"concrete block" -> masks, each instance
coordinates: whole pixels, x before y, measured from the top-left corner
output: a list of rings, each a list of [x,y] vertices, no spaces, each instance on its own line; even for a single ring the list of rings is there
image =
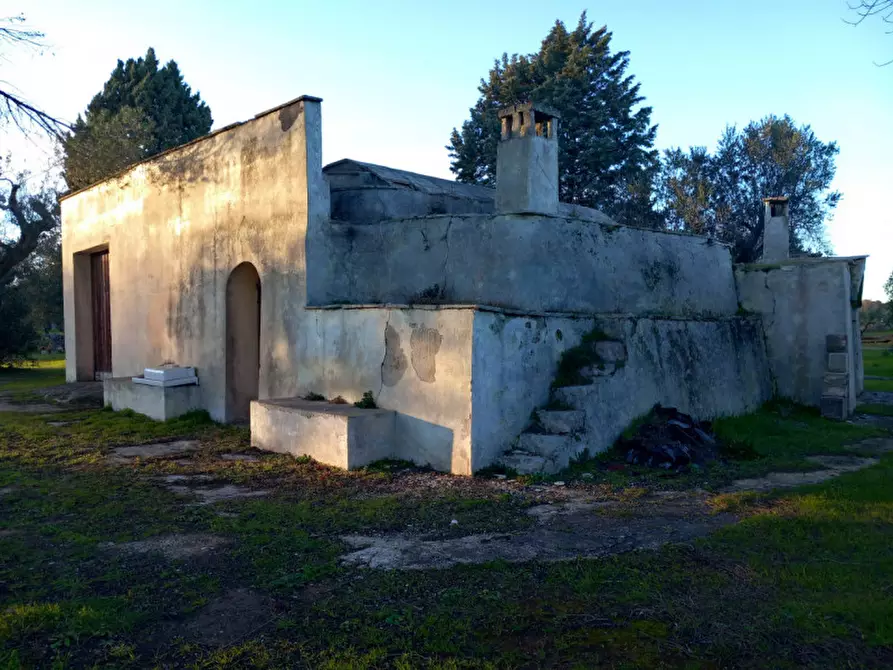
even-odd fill
[[[543,457],[519,451],[513,451],[506,454],[502,457],[502,463],[505,467],[513,470],[520,474],[532,474],[545,472],[549,461]]]
[[[829,389],[831,388],[847,390],[849,381],[849,375],[844,372],[827,372],[823,378],[823,389]]]
[[[251,401],[251,445],[260,449],[299,456],[308,456],[322,463],[348,469],[361,467],[375,461],[395,456],[394,437],[395,411],[380,409],[362,409],[349,405],[323,403],[294,398]]]
[[[171,387],[153,386],[134,383],[131,378],[109,378],[103,381],[104,404],[116,411],[129,409],[159,421],[165,421],[202,407],[200,386],[194,385],[183,385]]]
[[[601,359],[607,363],[618,363],[626,360],[627,356],[626,349],[623,342],[607,340],[601,341],[595,343],[595,352]]]
[[[826,336],[826,349],[828,353],[837,352],[847,352],[847,336],[844,334],[830,334]]]
[[[541,434],[533,433],[522,433],[519,437],[518,446],[519,450],[538,455],[551,459],[571,448],[572,437],[565,435]]]
[[[538,410],[537,415],[539,423],[547,433],[556,434],[560,435],[578,432],[583,430],[585,418],[585,412],[578,411]]]
[[[827,356],[827,372],[839,372],[844,373],[848,372],[848,355],[845,353],[829,353]]]
[[[848,389],[844,387],[825,386],[822,393],[823,397],[840,397],[847,398],[849,394],[848,393]]]
[[[821,412],[823,417],[836,420],[843,420],[847,419],[849,415],[847,399],[846,397],[823,395],[821,399]]]

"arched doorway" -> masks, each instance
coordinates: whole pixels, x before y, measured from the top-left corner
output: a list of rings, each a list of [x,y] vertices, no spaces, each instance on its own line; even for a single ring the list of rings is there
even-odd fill
[[[228,421],[248,421],[250,401],[258,398],[259,383],[261,285],[258,273],[252,264],[246,262],[237,266],[231,273],[227,283],[226,308],[226,416]]]

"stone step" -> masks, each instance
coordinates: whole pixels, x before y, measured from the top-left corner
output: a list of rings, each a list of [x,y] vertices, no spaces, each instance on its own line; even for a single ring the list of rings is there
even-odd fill
[[[525,452],[542,456],[548,459],[552,459],[557,455],[571,448],[574,439],[569,435],[542,434],[540,433],[523,433],[519,436],[518,445],[518,449]]]
[[[585,412],[576,410],[538,410],[536,414],[539,423],[545,432],[558,435],[568,434],[582,431],[584,429],[585,417]]]
[[[533,474],[545,472],[548,464],[547,459],[538,455],[515,450],[504,454],[502,460],[502,464],[507,468],[513,470],[519,474]]]

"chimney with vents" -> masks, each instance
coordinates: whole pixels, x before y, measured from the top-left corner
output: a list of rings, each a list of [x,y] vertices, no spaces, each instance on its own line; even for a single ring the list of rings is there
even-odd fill
[[[776,262],[788,259],[790,255],[790,236],[788,212],[788,197],[770,197],[763,200],[765,206],[764,223],[762,262]]]
[[[497,165],[496,212],[500,214],[538,214],[555,215],[558,211],[558,114],[543,106],[532,103],[524,103],[500,110],[498,114],[502,125],[501,136],[497,151]]]

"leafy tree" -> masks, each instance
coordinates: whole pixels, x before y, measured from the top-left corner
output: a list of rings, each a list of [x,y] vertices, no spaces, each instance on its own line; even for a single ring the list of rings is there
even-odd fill
[[[22,358],[36,347],[38,333],[51,318],[61,319],[61,256],[58,252],[59,226],[59,212],[56,194],[48,185],[29,189],[29,174],[11,175],[8,159],[0,172],[0,364]],[[36,249],[41,253],[34,255]]]
[[[0,365],[21,361],[31,352],[35,350],[38,340],[38,335],[28,317],[28,308],[24,293],[16,286],[0,286]]]
[[[172,60],[160,68],[154,50],[150,48],[145,57],[118,62],[103,90],[92,99],[83,117],[79,116],[70,133],[63,141],[64,159],[64,177],[70,189],[77,190],[107,177],[133,163],[206,134],[211,128],[212,118],[210,109],[184,80],[176,63]]]
[[[46,186],[35,192],[29,192],[27,185],[28,174],[19,174],[13,178],[0,171],[0,237],[0,287],[10,284],[16,277],[16,271],[46,237],[58,232],[60,224],[58,203],[56,193]]]
[[[652,148],[657,127],[650,124],[651,108],[639,106],[643,100],[633,76],[628,74],[629,51],[611,52],[611,33],[604,27],[594,31],[583,12],[574,31],[568,31],[563,22],[557,21],[543,41],[539,52],[527,55],[503,55],[480,83],[480,97],[461,128],[452,131],[449,145],[451,168],[460,182],[494,186],[496,175],[496,155],[500,132],[497,111],[504,106],[531,100],[554,108],[562,117],[559,126],[559,194],[562,201],[596,207],[616,216],[636,211],[648,211],[650,170],[656,162],[656,153]]]
[[[754,262],[761,256],[764,219],[763,197],[788,195],[791,229],[791,252],[795,254],[826,252],[825,223],[839,202],[840,192],[830,190],[836,167],[837,144],[820,142],[808,126],[797,126],[790,117],[769,116],[740,130],[735,127],[726,128],[713,155],[705,147],[694,147],[685,152],[678,148],[665,151],[657,186],[657,200],[667,228],[715,236],[732,244],[736,262]]]
[[[893,271],[883,286],[887,298],[888,320],[888,324],[893,324]]]

